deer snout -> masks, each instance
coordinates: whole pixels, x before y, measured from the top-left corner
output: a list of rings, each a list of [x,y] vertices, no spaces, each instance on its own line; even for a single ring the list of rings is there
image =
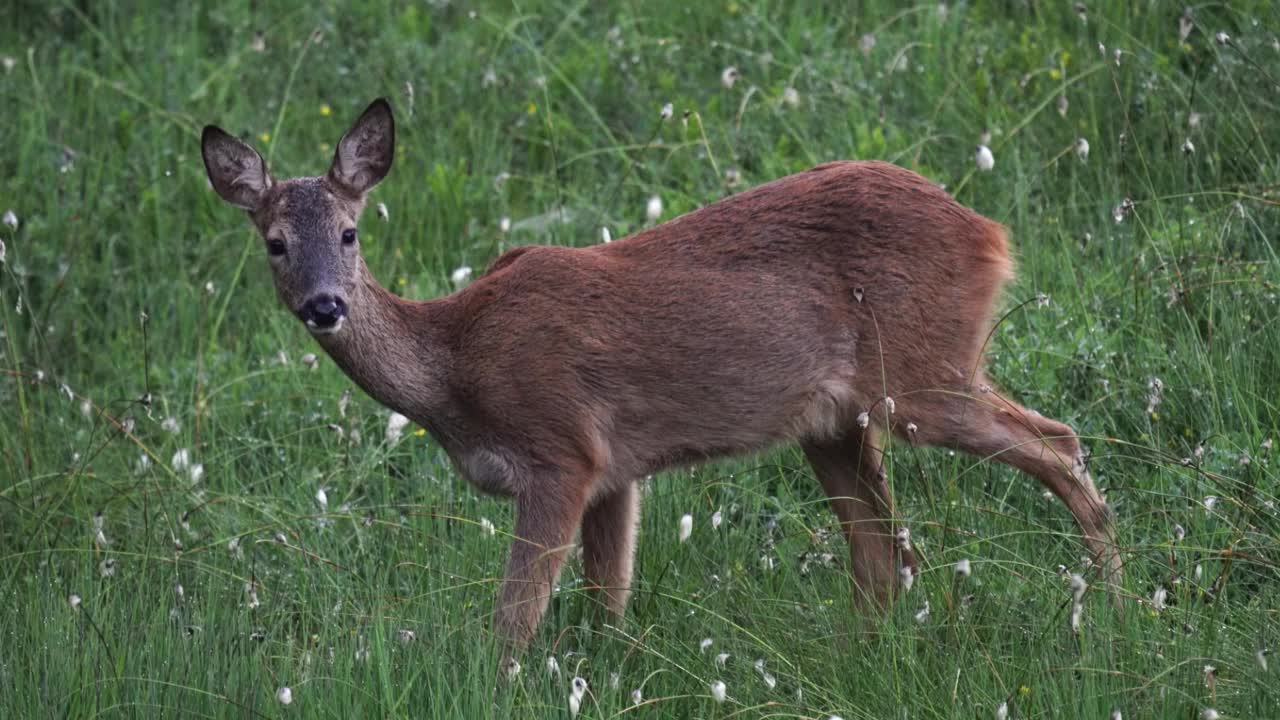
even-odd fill
[[[308,329],[317,334],[327,334],[337,332],[340,328],[347,314],[347,303],[340,297],[329,294],[320,294],[309,299],[303,306],[300,314]]]

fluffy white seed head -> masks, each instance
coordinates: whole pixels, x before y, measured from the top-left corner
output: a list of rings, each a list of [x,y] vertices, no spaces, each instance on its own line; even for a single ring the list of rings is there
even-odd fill
[[[394,445],[400,441],[404,430],[410,420],[405,416],[397,412],[393,412],[389,415],[385,431],[385,437],[388,445]]]
[[[1082,137],[1077,139],[1074,148],[1075,153],[1081,161],[1087,160],[1090,150],[1090,146],[1088,140]]]
[[[483,533],[489,536],[496,536],[496,528],[493,522],[488,519],[482,517],[479,522],[479,527]]]
[[[612,240],[612,236],[610,230],[606,227],[601,227],[601,239],[603,243],[610,243]]]
[[[634,705],[640,705],[643,701],[643,694],[641,688],[637,688],[632,691],[631,696],[631,700]]]
[[[379,219],[385,222],[389,220],[389,214],[388,209],[385,203],[379,202],[376,206],[377,215]]]
[[[798,108],[801,101],[799,92],[794,87],[790,87],[785,88],[782,97],[783,103],[790,108]]]
[[[548,656],[546,662],[546,669],[548,674],[552,676],[559,676],[560,672],[560,668],[558,662],[554,656]]]
[[[957,577],[962,578],[969,577],[972,573],[971,563],[969,559],[966,558],[959,561],[955,564],[954,570]]]
[[[705,638],[699,642],[699,647],[700,653],[705,653],[706,650],[711,647],[714,642],[712,638]]]
[[[869,427],[870,417],[869,413],[864,411],[857,416],[856,421],[859,427],[864,428]]]
[[[719,653],[716,657],[714,662],[717,668],[722,670],[725,668],[727,661],[730,657],[730,653]],[[1263,660],[1264,668],[1265,670],[1265,657]]]
[[[658,195],[653,195],[648,200],[646,204],[646,219],[650,222],[656,222],[662,216],[663,208],[663,204],[661,199]]]
[[[910,591],[914,582],[914,572],[911,566],[903,566],[899,571],[900,578],[902,587],[904,592]]]
[[[665,120],[669,119],[673,116],[674,110],[672,103],[667,103],[662,106],[660,113],[660,119]]]
[[[472,268],[464,265],[457,268],[451,274],[451,281],[456,285],[461,285],[467,282],[470,278],[472,274]]]
[[[721,84],[727,89],[731,89],[735,84],[739,76],[739,73],[736,67],[730,66],[724,69],[721,74]]]
[[[1007,720],[1008,716],[1008,702],[1003,702],[996,708],[995,715],[996,720]]]
[[[710,685],[710,689],[712,697],[717,703],[721,703],[725,701],[727,692],[727,688],[724,682],[717,680]]]
[[[678,540],[682,543],[688,540],[691,534],[693,526],[693,518],[691,514],[685,514],[680,518],[679,525]]]
[[[711,517],[711,525],[713,529],[718,529],[723,521],[723,515],[720,510],[716,510]]]
[[[276,693],[276,700],[283,705],[288,705],[292,703],[293,699],[293,694],[291,688],[287,686],[281,686]]]
[[[975,160],[977,167],[980,171],[991,171],[994,167],[994,157],[992,152],[989,147],[984,144],[978,146],[975,155]]]

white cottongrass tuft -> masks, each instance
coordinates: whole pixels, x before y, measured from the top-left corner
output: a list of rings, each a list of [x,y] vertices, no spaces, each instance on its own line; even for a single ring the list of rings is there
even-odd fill
[[[569,708],[571,717],[576,717],[580,709],[583,698],[587,689],[587,683],[582,677],[575,676],[571,683],[571,693],[569,697]]]
[[[724,682],[717,680],[710,685],[710,689],[713,699],[718,703],[723,703],[726,698],[727,688]]]
[[[384,222],[389,221],[389,214],[387,206],[384,202],[379,202],[376,206],[377,217]]]
[[[190,482],[193,484],[199,483],[204,474],[205,469],[203,463],[196,463],[191,465],[188,473]]]
[[[716,668],[723,670],[725,668],[727,661],[730,657],[730,653],[721,653],[716,656],[715,661]],[[1265,658],[1263,658],[1262,662],[1265,670]],[[1263,651],[1259,651],[1260,655]]]
[[[1090,146],[1088,140],[1082,137],[1076,140],[1074,147],[1075,153],[1080,160],[1083,161],[1087,160],[1090,150]]]
[[[117,562],[112,558],[107,558],[99,563],[99,573],[101,578],[109,578],[114,576],[117,568]]]
[[[1215,40],[1218,45],[1224,46],[1230,43],[1231,39],[1229,35],[1225,32],[1220,31],[1215,34]]]
[[[409,424],[409,419],[405,416],[397,412],[393,412],[389,415],[386,427],[385,434],[386,441],[388,445],[394,445],[400,441],[405,427]]]
[[[324,487],[321,487],[316,490],[315,499],[322,511],[327,510],[328,502],[327,494]]]
[[[693,518],[691,514],[684,514],[680,519],[679,523],[678,540],[682,543],[688,540],[691,534],[693,526]]]
[[[874,34],[868,33],[861,36],[859,40],[859,48],[864,56],[869,55],[876,45],[876,38]]]
[[[397,631],[396,638],[403,645],[408,645],[413,643],[416,639],[416,631],[409,629],[401,629]]]
[[[1123,720],[1123,716],[1121,710],[1117,708],[1112,711],[1110,715],[1110,720]]]
[[[179,432],[180,428],[178,421],[174,417],[170,416],[165,419],[161,424],[161,429],[171,434],[176,434]]]
[[[14,210],[8,208],[3,216],[3,224],[8,227],[12,231],[16,231],[19,226],[19,220]]]
[[[293,700],[293,694],[291,688],[287,686],[281,686],[276,692],[275,698],[280,704],[287,705],[291,704]]]
[[[1175,524],[1173,534],[1174,542],[1180,542],[1185,539],[1186,535],[1186,531],[1184,527],[1180,524]]]
[[[731,89],[735,84],[739,77],[739,73],[736,67],[730,66],[724,69],[721,74],[721,84],[727,89]]]
[[[661,199],[658,195],[653,195],[648,200],[646,206],[646,219],[651,222],[655,222],[661,217],[663,210],[663,204]]]
[[[723,515],[720,510],[716,510],[712,515],[710,520],[712,529],[718,529],[723,521]]]
[[[1207,708],[1200,713],[1201,720],[1219,720],[1221,716],[1215,709]]]
[[[1007,720],[1009,712],[1007,702],[1003,702],[996,708],[995,715],[996,720]]]
[[[519,675],[522,668],[520,663],[515,658],[508,658],[504,672],[508,680],[512,680]]]
[[[930,608],[929,603],[926,599],[922,608],[915,613],[914,618],[917,622],[923,624],[930,618]]]
[[[1203,501],[1203,506],[1207,512],[1213,512],[1219,500],[1217,496],[1210,495],[1205,497]]]
[[[857,424],[861,428],[865,428],[869,426],[870,418],[869,413],[864,411],[859,414],[856,419]]]
[[[968,578],[972,573],[972,569],[970,560],[966,558],[957,562],[954,567],[955,575],[960,578]]]
[[[68,602],[70,606],[73,611],[79,610],[82,600],[80,596],[76,594],[70,594],[68,598]],[[1265,670],[1265,659],[1264,662],[1263,660]]]
[[[896,411],[896,403],[893,398],[889,396],[884,396],[884,405],[886,409],[889,414],[894,414]]]
[[[978,146],[975,155],[975,161],[978,169],[985,172],[993,170],[994,164],[994,157],[989,147],[984,144]]]
[[[610,673],[609,680],[609,685],[610,689],[615,690],[619,689],[621,677],[620,673],[615,671]]]
[[[457,268],[451,274],[451,281],[456,285],[460,285],[466,283],[470,278],[473,272],[471,267],[463,265]]]
[[[673,116],[674,108],[672,103],[665,103],[660,110],[660,117],[663,121],[669,119]]]
[[[546,662],[546,669],[548,674],[554,677],[558,677],[560,674],[560,668],[558,662],[554,656],[548,656]]]
[[[601,227],[601,239],[603,243],[610,243],[612,240],[612,236],[610,230],[606,227]]]
[[[641,688],[637,688],[632,691],[631,696],[631,700],[634,705],[640,705],[643,701],[643,694]]]
[[[913,422],[908,422],[906,428],[909,433],[914,435],[919,429],[917,424]]]
[[[785,88],[782,97],[783,103],[787,106],[793,108],[798,108],[801,101],[799,93],[796,88],[788,86],[790,87]]]
[[[1157,611],[1161,611],[1165,609],[1168,590],[1164,586],[1159,586],[1153,593],[1151,601],[1153,608]]]
[[[699,642],[699,647],[700,653],[705,653],[706,650],[711,647],[714,642],[712,638],[705,638]]]
[[[902,587],[904,592],[910,591],[914,582],[914,572],[911,566],[907,565],[900,568],[899,573]]]
[[[313,371],[318,366],[318,359],[315,353],[307,353],[302,356],[301,362]]]
[[[1181,149],[1183,153],[1189,155],[1194,154],[1195,150],[1195,146],[1194,145],[1190,138],[1187,138],[1182,145]]]
[[[1069,109],[1069,100],[1065,94],[1061,94],[1058,98],[1057,103],[1057,110],[1061,117],[1065,118],[1067,116]]]
[[[487,518],[482,517],[479,522],[479,524],[481,531],[490,536],[496,536],[496,526]]]
[[[777,681],[775,677],[766,671],[764,666],[765,662],[763,659],[757,659],[754,664],[754,669],[760,674],[763,681],[768,689],[775,689]]]
[[[511,228],[512,223],[510,217],[506,216],[500,217],[499,226],[499,231],[505,234],[509,232]]]
[[[191,467],[190,452],[188,448],[182,448],[175,452],[171,459],[171,467],[176,472],[183,472]]]

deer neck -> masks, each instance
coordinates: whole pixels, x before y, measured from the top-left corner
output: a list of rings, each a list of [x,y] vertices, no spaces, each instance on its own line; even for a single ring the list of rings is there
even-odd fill
[[[446,380],[450,352],[444,340],[445,328],[444,315],[446,300],[419,302],[404,300],[380,286],[362,262],[361,277],[353,291],[344,328],[338,334],[317,336],[317,340],[341,369],[369,395],[380,403],[424,425],[438,415],[446,399]]]

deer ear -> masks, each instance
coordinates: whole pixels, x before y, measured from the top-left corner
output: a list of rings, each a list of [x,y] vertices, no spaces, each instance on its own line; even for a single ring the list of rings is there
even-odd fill
[[[228,203],[253,212],[260,206],[263,196],[272,183],[264,162],[260,155],[250,146],[215,126],[205,126],[202,135],[202,154],[208,176],[216,192]]]
[[[354,196],[362,196],[386,176],[392,165],[394,154],[394,121],[390,104],[385,98],[379,98],[372,103],[339,141],[329,174],[330,179]]]

